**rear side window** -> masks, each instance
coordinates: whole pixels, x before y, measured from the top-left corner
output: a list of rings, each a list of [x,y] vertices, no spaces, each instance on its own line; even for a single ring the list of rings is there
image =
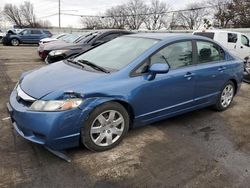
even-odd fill
[[[205,37],[212,39],[214,39],[214,33],[212,32],[195,32],[194,35],[197,35]]]
[[[238,39],[237,34],[233,33],[228,33],[228,42],[231,43],[236,43]]]
[[[150,64],[159,63],[168,63],[171,69],[174,69],[187,66],[192,64],[192,42],[190,41],[186,41],[184,42],[178,42],[170,45],[162,49],[158,52],[152,56],[151,56],[150,60]]]
[[[198,41],[197,42],[198,59],[198,63],[205,63],[212,62],[221,61],[225,59],[224,50],[222,48],[215,44],[210,42]]]
[[[41,34],[41,31],[39,30],[31,30],[31,34]]]

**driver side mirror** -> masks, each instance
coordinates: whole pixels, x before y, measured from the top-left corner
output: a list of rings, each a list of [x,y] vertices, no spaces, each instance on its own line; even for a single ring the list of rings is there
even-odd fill
[[[164,74],[168,73],[170,68],[168,64],[166,63],[162,64],[164,63],[155,63],[151,65],[149,69],[149,78],[147,79],[152,80],[155,78],[156,74]]]

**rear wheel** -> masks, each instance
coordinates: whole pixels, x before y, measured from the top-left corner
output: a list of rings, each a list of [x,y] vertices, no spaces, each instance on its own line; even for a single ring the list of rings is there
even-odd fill
[[[128,113],[124,107],[118,103],[114,102],[110,102],[102,105],[96,108],[90,115],[88,119],[87,119],[81,132],[81,136],[82,142],[88,149],[95,151],[102,151],[110,149],[114,147],[119,144],[127,132],[129,128],[129,117]]]
[[[228,81],[223,88],[220,94],[220,96],[215,106],[214,106],[216,110],[221,111],[223,111],[227,109],[230,105],[232,103],[235,92],[235,86],[233,82],[232,81]]]
[[[18,39],[14,38],[12,40],[11,38],[11,42],[10,40],[12,46],[19,46],[20,42]]]

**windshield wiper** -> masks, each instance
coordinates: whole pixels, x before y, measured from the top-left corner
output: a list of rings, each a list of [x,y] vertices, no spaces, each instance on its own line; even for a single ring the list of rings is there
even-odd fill
[[[73,59],[69,58],[67,59],[66,60],[66,61],[74,64],[79,65],[84,68],[85,66],[85,65],[78,61],[74,61]]]
[[[82,64],[83,66],[84,64],[89,66],[95,69],[106,73],[111,73],[109,71],[102,67],[93,63],[86,60],[78,60],[77,62]]]

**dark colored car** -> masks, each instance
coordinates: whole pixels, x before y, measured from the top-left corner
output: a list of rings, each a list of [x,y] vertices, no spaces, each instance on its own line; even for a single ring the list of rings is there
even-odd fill
[[[77,40],[74,44],[63,45],[61,46],[59,45],[51,47],[45,48],[46,51],[49,52],[45,61],[48,64],[56,62],[70,57],[77,54],[82,53],[91,49],[97,46],[123,35],[134,34],[133,32],[122,30],[107,30],[103,31],[99,31],[87,34],[88,35],[83,36]]]
[[[8,106],[12,123],[16,131],[27,140],[43,145],[56,151],[78,146],[82,143],[88,148],[95,151],[101,151],[110,149],[120,143],[130,128],[145,125],[171,117],[213,105],[216,110],[222,111],[228,109],[241,85],[244,67],[243,61],[233,56],[224,48],[217,43],[207,38],[187,34],[183,35],[152,33],[139,34],[122,36],[88,51],[74,58],[70,58],[29,72],[23,73],[15,88],[11,94]]]
[[[45,59],[47,56],[49,52],[47,49],[52,49],[57,47],[58,46],[67,46],[73,43],[78,40],[81,36],[77,34],[69,34],[64,37],[58,40],[49,42],[50,43],[39,43],[38,50],[38,54],[41,58],[41,59],[45,60]]]
[[[51,32],[45,29],[35,29],[31,28],[33,29],[25,29],[18,33],[7,33],[7,34],[3,39],[3,44],[6,45],[18,46],[20,44],[38,44],[40,40],[44,38],[50,37],[52,36]]]

